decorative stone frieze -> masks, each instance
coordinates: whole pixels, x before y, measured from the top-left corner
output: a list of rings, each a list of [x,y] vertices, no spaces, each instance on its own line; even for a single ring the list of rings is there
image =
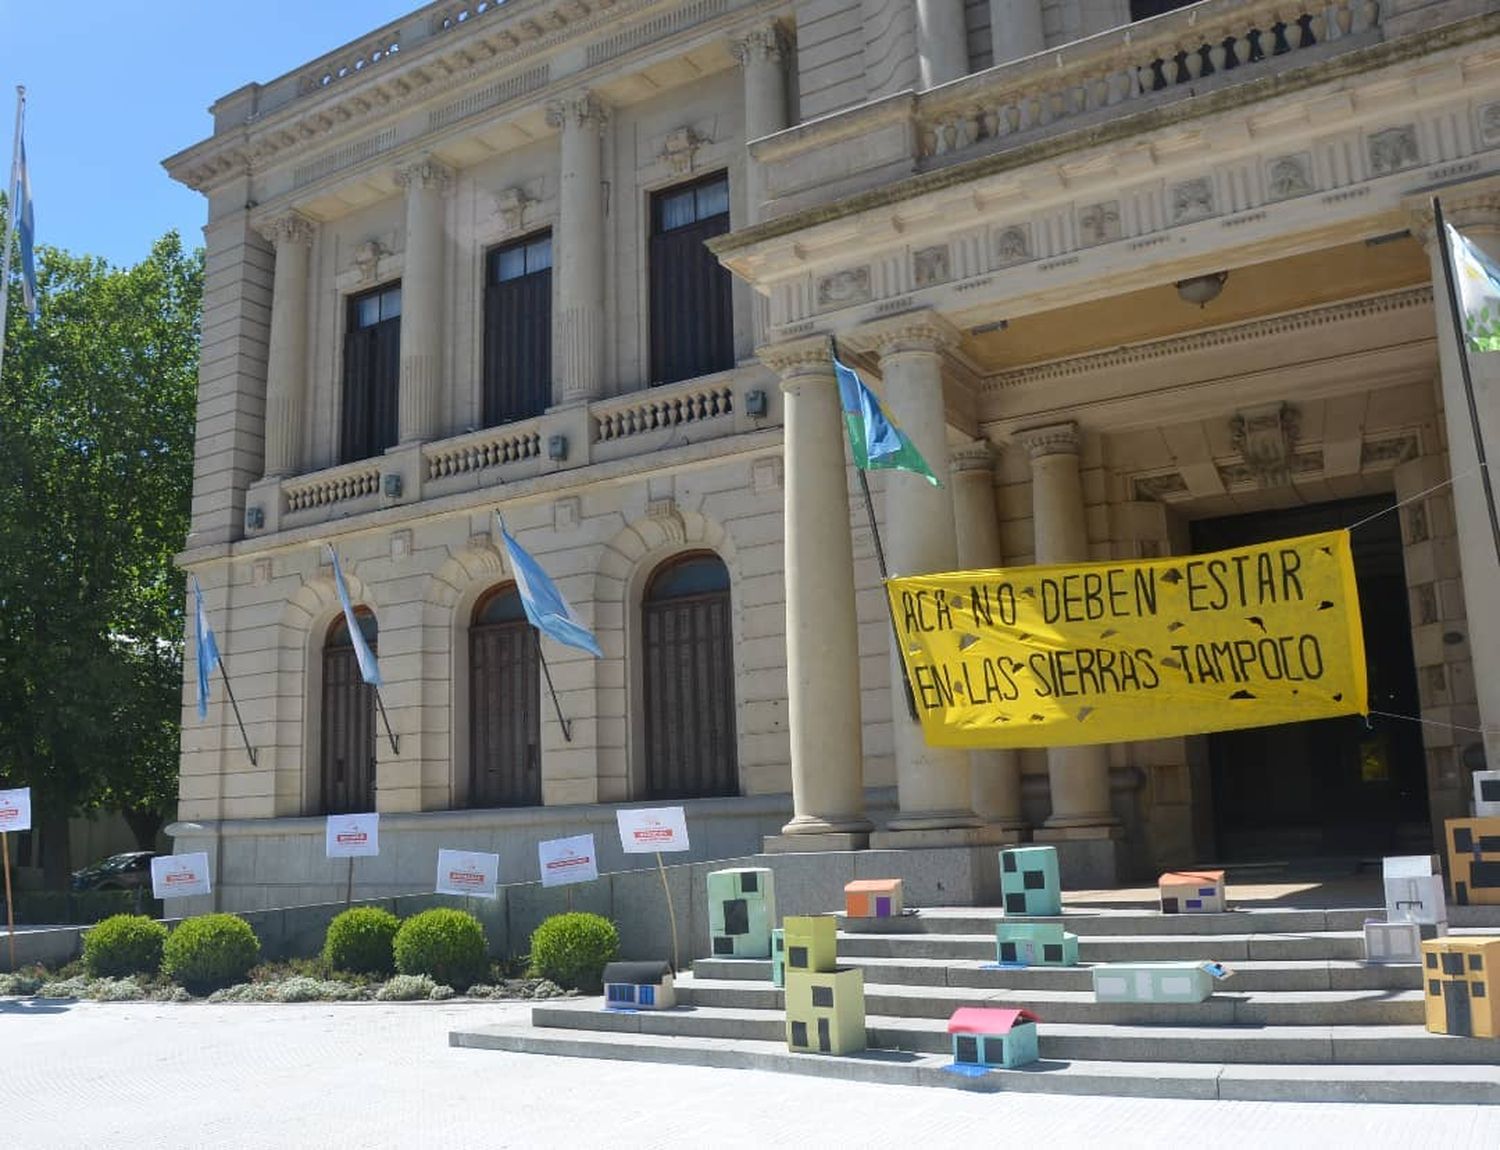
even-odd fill
[[[831,310],[866,302],[872,298],[870,269],[867,265],[855,268],[841,270],[819,278],[816,287],[816,305],[819,311]]]
[[[1005,227],[996,233],[994,239],[994,267],[1001,268],[1031,260],[1033,256],[1030,227],[1024,223]]]
[[[1382,176],[1420,165],[1421,161],[1415,126],[1404,125],[1371,134],[1367,141],[1370,170],[1372,176]]]
[[[1290,405],[1278,403],[1239,412],[1230,419],[1229,426],[1233,444],[1250,475],[1263,487],[1281,486],[1291,482],[1293,449],[1300,431],[1300,413]],[[1317,464],[1321,470],[1321,457]]]
[[[1084,206],[1078,211],[1079,242],[1081,246],[1092,246],[1119,239],[1121,235],[1121,219],[1118,199]]]
[[[945,282],[951,278],[949,247],[945,244],[919,249],[913,252],[913,283],[916,288],[922,288]]]
[[[1187,223],[1215,215],[1215,202],[1213,182],[1211,178],[1201,177],[1174,185],[1171,190],[1171,217],[1174,224]]]
[[[1308,194],[1315,190],[1315,183],[1312,174],[1311,154],[1304,152],[1278,157],[1269,161],[1266,166],[1266,183],[1268,199],[1278,201]]]

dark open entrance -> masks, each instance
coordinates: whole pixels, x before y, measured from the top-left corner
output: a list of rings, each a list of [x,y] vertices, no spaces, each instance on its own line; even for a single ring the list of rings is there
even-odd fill
[[[1321,855],[1372,855],[1396,848],[1430,850],[1425,762],[1420,727],[1410,721],[1352,716],[1212,734],[1207,738],[1217,856],[1231,861]],[[1419,711],[1399,516],[1382,515],[1353,532],[1352,540],[1363,625],[1371,709],[1415,717]],[[1194,551],[1213,551],[1347,526],[1392,505],[1391,497],[1381,496],[1195,522],[1191,525]]]

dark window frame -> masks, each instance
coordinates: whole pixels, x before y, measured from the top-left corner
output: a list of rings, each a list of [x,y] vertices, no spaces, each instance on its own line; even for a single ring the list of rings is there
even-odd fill
[[[648,319],[649,375],[652,386],[664,385],[732,369],[735,363],[732,278],[703,243],[731,230],[731,190],[727,169],[650,192],[648,207],[647,315]],[[692,219],[669,223],[668,214],[692,195]],[[722,199],[722,211],[709,211]]]
[[[398,280],[346,297],[341,386],[339,461],[343,465],[378,456],[399,441],[400,328],[402,307],[402,282]],[[371,302],[376,306],[374,316],[365,315]]]
[[[492,247],[484,255],[483,330],[481,409],[483,426],[492,427],[540,416],[552,403],[552,372],[554,235],[551,228],[545,228]],[[505,267],[519,256],[520,269]]]
[[[542,802],[541,775],[541,708],[540,649],[537,634],[524,613],[516,583],[509,581],[496,584],[479,597],[471,611],[467,638],[469,667],[468,717],[469,752],[467,806],[471,808],[505,808],[539,806]]]
[[[319,814],[360,813],[375,809],[377,749],[374,688],[362,680],[347,619],[341,612],[328,624],[322,645],[321,730],[319,758]],[[356,606],[354,615],[372,652],[378,652],[378,618],[368,607]]]

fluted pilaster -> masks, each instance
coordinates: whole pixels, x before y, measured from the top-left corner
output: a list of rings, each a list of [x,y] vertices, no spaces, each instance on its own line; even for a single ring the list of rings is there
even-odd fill
[[[316,225],[305,216],[292,212],[267,222],[260,230],[276,251],[268,352],[264,439],[264,469],[266,477],[282,477],[297,474],[303,467],[308,335],[310,249],[316,234]]]
[[[399,170],[394,178],[406,194],[406,241],[402,287],[400,387],[398,405],[400,442],[404,444],[433,439],[441,435],[443,362],[442,349],[444,322],[444,262],[446,197],[453,185],[453,171],[429,156]]]

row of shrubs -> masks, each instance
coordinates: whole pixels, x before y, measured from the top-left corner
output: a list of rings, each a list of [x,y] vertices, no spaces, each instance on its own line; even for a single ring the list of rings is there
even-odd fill
[[[481,924],[472,914],[449,908],[428,909],[401,921],[387,909],[363,906],[344,911],[328,924],[321,959],[330,970],[367,976],[421,976],[460,992],[486,980],[490,969],[489,947]],[[187,919],[170,932],[162,923],[144,916],[118,914],[97,924],[84,937],[83,964],[89,975],[98,978],[160,973],[195,995],[206,994],[244,981],[260,958],[260,943],[249,923],[236,915],[219,913]],[[586,912],[551,916],[536,929],[531,938],[531,973],[568,988],[597,992],[603,968],[618,952],[618,933],[610,920]]]

